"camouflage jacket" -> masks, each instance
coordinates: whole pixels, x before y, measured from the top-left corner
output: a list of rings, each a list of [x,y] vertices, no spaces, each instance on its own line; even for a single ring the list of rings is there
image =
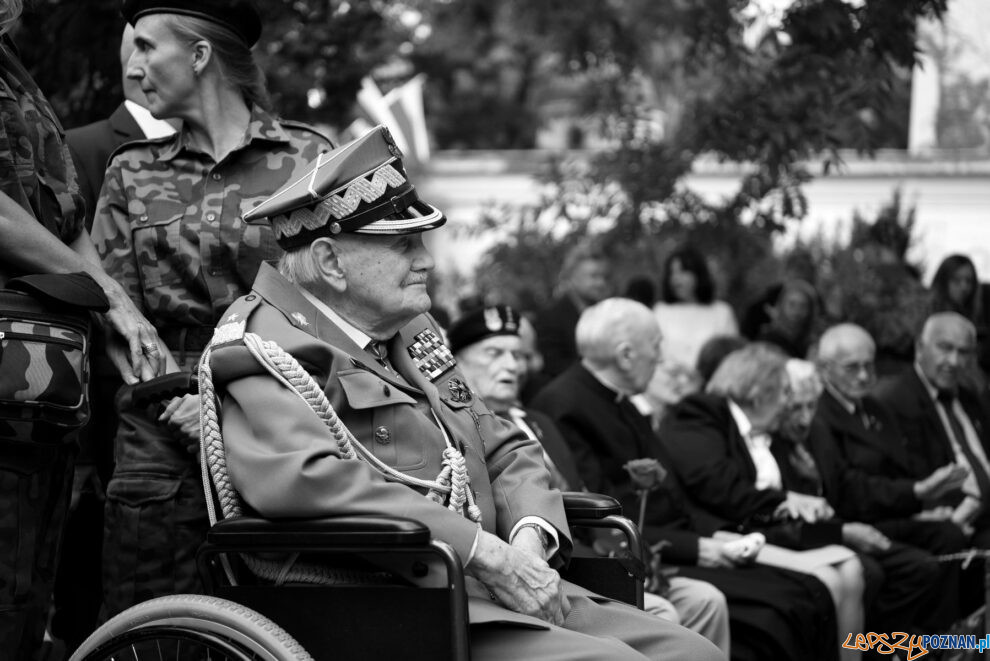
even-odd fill
[[[214,326],[230,303],[248,292],[262,262],[277,259],[281,254],[268,223],[248,224],[241,215],[277,191],[292,178],[298,177],[316,156],[333,148],[329,140],[310,126],[278,120],[255,108],[242,144],[218,163],[191,145],[186,127],[171,137],[127,143],[112,156],[94,217],[93,238],[107,273],[114,277],[157,329]]]
[[[64,242],[69,243],[78,237],[84,222],[84,203],[77,184],[76,171],[67,148],[63,129],[48,102],[15,54],[9,41],[3,37],[0,41],[0,190],[9,196]],[[0,281],[15,274],[0,264]]]

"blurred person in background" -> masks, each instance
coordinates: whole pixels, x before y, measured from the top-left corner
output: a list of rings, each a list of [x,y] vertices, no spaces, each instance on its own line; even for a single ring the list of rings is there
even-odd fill
[[[646,388],[661,357],[661,332],[651,309],[627,298],[610,298],[584,311],[575,331],[582,359],[551,382],[533,401],[533,406],[551,416],[572,450],[582,479],[590,490],[611,495],[622,503],[625,513],[638,512],[643,536],[653,551],[659,550],[664,565],[675,565],[679,575],[711,583],[725,595],[729,606],[733,659],[835,659],[834,610],[826,588],[816,577],[780,568],[753,565],[757,549],[749,551],[725,539],[719,539],[714,528],[701,528],[689,508],[691,494],[673,468],[668,439],[657,436],[648,419],[631,403],[631,398]],[[662,475],[652,490],[642,489],[626,467],[638,460],[654,460]]]
[[[933,277],[930,289],[932,313],[949,311],[959,313],[975,325],[977,335],[976,364],[981,370],[981,374],[971,370],[964,376],[972,380],[971,386],[983,389],[987,387],[987,376],[990,372],[990,330],[984,309],[981,284],[974,264],[970,258],[961,254],[953,254],[946,257],[940,264]]]
[[[106,297],[111,307],[103,318],[115,341],[111,342],[113,361],[127,382],[153,377],[161,371],[158,336],[117,282],[102,269],[84,224],[84,203],[61,125],[47,100],[20,61],[8,33],[22,13],[20,0],[0,0],[0,217],[0,287],[13,277],[34,274],[87,273]],[[69,504],[76,451],[75,437],[34,439],[28,427],[17,428],[4,423],[0,428],[0,643],[4,658],[19,661],[37,658],[46,653],[43,640],[66,510]]]
[[[797,358],[806,358],[814,340],[819,303],[818,293],[808,281],[797,279],[792,279],[785,282],[773,302],[766,305],[768,320],[756,333],[755,340],[776,345],[788,355]]]
[[[313,159],[331,149],[330,141],[311,127],[274,117],[261,71],[250,51],[262,31],[261,17],[247,0],[202,0],[193,7],[183,0],[126,0],[123,6],[124,17],[134,28],[134,48],[125,73],[140,85],[154,118],[179,118],[182,126],[175,135],[130,143],[116,152],[109,165],[94,219],[94,240],[104,265],[157,328],[165,345],[169,371],[192,371],[226,308],[240,296],[248,293],[261,264],[282,255],[268,223],[246,223],[244,214],[289,181],[299,177]],[[200,590],[194,557],[208,525],[195,452],[199,435],[199,403],[197,394],[174,398],[165,407],[133,405],[130,388],[122,388],[117,399],[119,423],[115,441],[115,470],[106,490],[103,595],[109,616],[151,596]]]
[[[663,336],[663,362],[657,369],[644,395],[657,424],[667,406],[678,403],[684,396],[697,391],[701,383],[695,369],[699,353],[706,342],[715,336],[738,334],[738,326],[732,309],[726,303],[715,298],[715,287],[711,272],[703,255],[692,246],[684,246],[674,251],[665,262],[661,279],[661,300],[652,305]]]
[[[574,335],[574,330],[581,312],[587,307],[604,299],[611,294],[610,261],[605,254],[591,243],[585,242],[575,246],[566,254],[560,273],[559,295],[537,315],[534,324],[536,328],[539,349],[544,359],[544,373],[549,377],[554,377],[562,372],[578,359]]]

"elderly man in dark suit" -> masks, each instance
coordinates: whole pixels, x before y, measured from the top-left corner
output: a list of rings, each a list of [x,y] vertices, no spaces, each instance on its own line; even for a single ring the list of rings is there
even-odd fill
[[[833,607],[824,586],[817,579],[783,569],[752,565],[754,552],[714,536],[715,528],[701,528],[687,505],[690,497],[675,472],[669,450],[629,398],[646,389],[659,360],[661,331],[651,309],[629,299],[612,298],[589,308],[582,314],[575,333],[581,359],[544,388],[533,401],[533,406],[551,415],[574,452],[580,473],[588,488],[618,497],[627,512],[642,511],[643,535],[653,547],[662,547],[663,562],[675,565],[679,574],[712,583],[727,596],[729,607],[733,659],[833,659],[836,649]],[[636,459],[654,459],[668,471],[656,489],[644,497],[625,466]]]
[[[932,471],[948,464],[963,467],[968,471],[959,497],[949,502],[948,518],[971,536],[971,543],[982,548],[990,547],[990,414],[987,408],[986,393],[979,393],[964,384],[965,370],[975,368],[976,332],[974,324],[958,313],[942,312],[928,318],[916,343],[915,368],[879,385],[877,396],[894,414],[903,433],[912,439],[911,458],[922,471]]]
[[[906,433],[898,419],[871,391],[875,383],[875,344],[865,329],[852,324],[841,324],[825,330],[819,342],[818,364],[825,386],[814,421],[823,431],[811,435],[810,444],[816,456],[834,458],[838,479],[825,484],[825,494],[842,518],[870,523],[889,538],[938,554],[957,552],[967,545],[963,529],[943,516],[944,509],[937,506],[946,499],[959,501],[958,492],[967,472],[946,458],[938,463],[924,464],[916,447],[921,440],[916,433]],[[929,622],[932,626],[945,626],[958,615],[958,566],[946,563],[942,568],[942,599],[931,607]]]
[[[245,220],[271,218],[276,239],[286,251],[278,270],[263,266],[251,292],[230,307],[211,346],[215,381],[226,385],[222,421],[231,480],[251,509],[268,518],[383,512],[417,518],[457,551],[465,565],[471,624],[471,651],[473,659],[715,659],[721,656],[714,645],[688,630],[563,582],[553,567],[566,561],[572,545],[560,494],[551,488],[539,444],[493,413],[471,390],[431,316],[427,282],[435,262],[423,243],[422,233],[445,224],[444,215],[420,200],[402,165],[401,154],[384,126],[318,159],[307,176],[289,185],[245,215]],[[272,365],[251,350],[265,340],[297,360],[354,436],[337,443],[320,415]]]

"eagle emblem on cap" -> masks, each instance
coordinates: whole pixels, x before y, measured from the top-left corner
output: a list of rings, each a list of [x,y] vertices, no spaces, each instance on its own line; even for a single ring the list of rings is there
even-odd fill
[[[502,320],[500,315],[498,309],[493,307],[484,309],[484,319],[486,327],[489,331],[494,332],[500,331],[502,328]]]
[[[402,158],[403,154],[397,145],[388,128],[383,125],[381,128],[382,136],[385,140],[389,152],[396,158]]]

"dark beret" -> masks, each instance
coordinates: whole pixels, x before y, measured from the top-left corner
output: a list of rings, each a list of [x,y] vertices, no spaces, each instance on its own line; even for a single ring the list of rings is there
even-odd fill
[[[189,16],[209,21],[225,27],[240,37],[250,49],[257,41],[261,34],[262,26],[261,19],[254,5],[248,0],[124,0],[121,12],[127,22],[133,25],[137,19],[145,15],[159,13],[167,13]]]
[[[512,307],[500,305],[496,306],[481,308],[466,314],[453,323],[447,331],[448,343],[451,351],[455,353],[466,347],[493,336],[502,335],[519,335],[520,316]]]

